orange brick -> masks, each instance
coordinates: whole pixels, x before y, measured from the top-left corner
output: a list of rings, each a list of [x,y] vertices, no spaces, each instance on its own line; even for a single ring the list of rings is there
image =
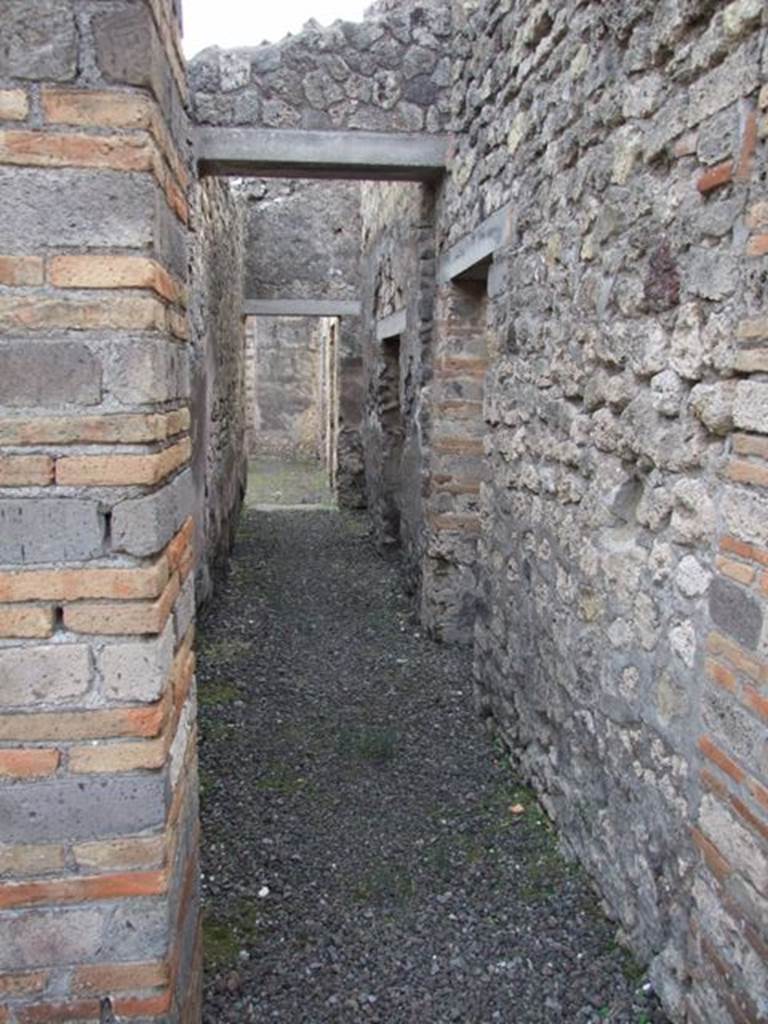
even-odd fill
[[[768,824],[760,819],[736,794],[729,794],[729,801],[732,808],[735,812],[756,834],[760,835],[763,839],[768,840]]]
[[[758,133],[757,128],[757,118],[754,111],[749,111],[746,117],[743,130],[739,154],[736,164],[734,178],[738,181],[748,181],[751,175],[753,160],[757,144]]]
[[[145,997],[129,997],[117,998],[114,1002],[116,1012],[122,1016],[129,1017],[146,1017],[164,1015],[169,1011],[172,1002],[171,993],[167,992],[161,995]]]
[[[751,566],[720,556],[716,558],[716,568],[722,574],[743,584],[748,585],[753,582],[757,571]]]
[[[442,483],[435,482],[431,490],[432,494],[471,495],[475,495],[479,494],[481,484],[477,481],[472,481],[457,479],[453,479]]]
[[[749,257],[757,257],[762,256],[768,253],[768,233],[753,236],[748,240],[746,252]]]
[[[91,993],[139,991],[149,989],[166,987],[170,981],[168,964],[164,962],[143,962],[137,963],[103,964],[84,965],[76,968],[73,977],[73,991],[77,993]]]
[[[727,477],[735,482],[764,487],[768,485],[768,467],[742,460],[731,460],[727,467],[726,473]]]
[[[724,551],[752,561],[763,566],[768,567],[768,550],[763,549],[746,543],[737,538],[729,536],[724,536],[720,542],[720,550]]]
[[[22,256],[0,255],[0,285],[11,286],[33,286],[42,284],[44,276],[44,266],[42,258],[31,256]]]
[[[60,758],[58,750],[44,749],[12,750],[0,749],[0,776],[7,776],[17,778],[26,778],[47,776],[55,773],[58,767]]]
[[[747,781],[747,787],[752,795],[761,805],[768,812],[768,790],[754,779],[750,778]]]
[[[732,438],[734,451],[740,454],[757,456],[768,460],[768,438],[757,435],[745,434],[734,434]],[[768,564],[768,551],[765,558]]]
[[[73,1024],[82,1024],[87,1021],[98,1022],[101,1018],[100,999],[94,997],[76,1002],[60,1003],[42,1003],[18,1009],[16,1019],[19,1024],[64,1024],[69,1021]],[[128,1018],[150,1018],[167,1014],[171,1006],[171,993],[167,992],[161,995],[136,997],[118,997],[112,1000],[113,1008],[119,1019]],[[4,1019],[0,1015],[0,1023]]]
[[[82,417],[67,416],[61,417],[39,417],[32,419],[14,418],[0,419],[0,444],[19,445],[90,443],[135,443],[163,441],[188,430],[190,426],[190,415],[188,407],[166,413],[128,414]]]
[[[0,741],[11,742],[52,742],[124,737],[153,737],[160,733],[167,716],[167,702],[161,701],[148,707],[124,709],[64,712],[20,713],[0,715]]]
[[[705,194],[730,182],[733,178],[734,166],[732,161],[728,161],[720,164],[708,170],[701,175],[697,183],[697,187],[700,193]]]
[[[733,361],[733,369],[745,373],[753,373],[768,372],[768,349],[764,348],[744,348],[739,350],[734,354]]]
[[[745,320],[740,322],[737,328],[737,336],[740,341],[750,341],[768,338],[768,316],[762,316]]]
[[[191,453],[191,442],[188,438],[158,452],[142,455],[106,455],[64,456],[56,461],[56,482],[61,485],[80,486],[105,486],[152,485],[160,482],[189,460]]]
[[[29,103],[26,93],[20,89],[5,89],[0,91],[0,121],[16,121],[23,120],[28,116],[29,110]]]
[[[748,685],[744,687],[743,698],[746,705],[765,721],[768,722],[768,698],[759,693],[754,687]]]
[[[7,330],[133,330],[166,331],[166,313],[164,304],[156,297],[111,295],[99,299],[85,300],[70,298],[52,298],[41,295],[33,297],[27,292],[21,296],[0,297],[0,328]]]
[[[48,486],[52,484],[54,473],[54,462],[49,456],[6,455],[0,457],[0,487]]]
[[[464,438],[439,438],[434,440],[433,445],[433,451],[438,454],[455,455],[483,455],[484,452],[483,441],[478,439]]]
[[[693,827],[691,831],[693,841],[702,854],[705,862],[714,876],[721,882],[731,874],[731,867],[728,861],[711,840],[707,837],[697,828]]]
[[[70,749],[68,763],[69,770],[74,773],[113,773],[140,770],[156,770],[162,768],[166,759],[166,743],[160,739],[135,742],[75,747]]]
[[[444,357],[437,361],[436,370],[436,376],[443,378],[468,377],[484,377],[488,364],[486,359],[466,357]]]
[[[165,191],[167,202],[171,209],[183,224],[187,225],[189,218],[189,211],[186,198],[182,190],[169,174],[165,182]]]
[[[733,693],[738,690],[736,679],[733,673],[725,666],[711,659],[706,659],[706,666],[707,673],[717,684]]]
[[[127,635],[158,634],[162,631],[180,591],[179,575],[174,573],[163,592],[154,602],[97,603],[85,601],[65,606],[63,613],[65,627],[73,632],[96,635]]]
[[[88,127],[138,129],[149,129],[155,104],[145,95],[121,92],[45,87],[42,94],[42,103],[45,120],[52,124]]]
[[[480,532],[480,522],[478,518],[474,516],[453,514],[446,514],[438,515],[434,514],[430,516],[430,523],[433,528],[438,531],[449,532],[456,532],[466,534],[476,534]]]
[[[22,1008],[17,1011],[16,1020],[21,1024],[64,1024],[70,1022],[98,1021],[100,1016],[100,1000],[94,999],[90,1001],[63,1004],[42,1003]]]
[[[40,993],[45,989],[48,979],[48,973],[43,971],[9,974],[0,975],[0,996],[13,999]]]
[[[82,877],[25,882],[11,882],[0,885],[0,910],[43,904],[55,904],[159,895],[167,891],[167,875],[163,870],[147,872],[129,872]]]
[[[17,877],[32,876],[39,876],[47,873],[64,871],[66,864],[66,851],[63,846],[51,844],[40,844],[4,845],[0,844],[0,874],[12,875]]]
[[[98,255],[54,256],[48,264],[48,281],[58,288],[117,289],[124,288],[152,289],[170,302],[178,302],[182,294],[182,288],[161,265],[151,258],[138,256]]]
[[[145,868],[162,866],[165,861],[165,847],[166,841],[164,836],[150,836],[80,843],[73,847],[73,853],[78,867],[90,870],[105,870]]]
[[[168,560],[162,556],[151,566],[133,569],[116,569],[104,568],[82,569],[38,570],[0,572],[0,601],[15,602],[45,599],[55,601],[73,601],[83,599],[110,599],[131,600],[157,597],[162,593],[169,580]]]
[[[437,403],[437,408],[438,412],[453,420],[481,420],[483,407],[481,402],[457,401],[446,401]]]
[[[185,521],[166,549],[165,554],[171,571],[177,570],[184,559],[185,555],[193,540],[194,534],[194,519],[190,516]]]
[[[745,773],[738,764],[723,751],[707,736],[700,737],[698,746],[705,757],[718,767],[722,771],[736,782],[740,784],[745,778]]]
[[[768,201],[764,201],[755,202],[748,210],[746,218],[746,224],[749,229],[753,231],[764,227],[768,229]]]
[[[168,322],[169,330],[176,340],[183,342],[187,341],[189,336],[187,318],[185,314],[177,312],[174,308],[168,308]]]
[[[23,607],[11,605],[0,605],[0,637],[7,638],[43,638],[50,637],[54,631],[54,609],[47,607]]]
[[[104,135],[92,135],[81,133],[58,133],[42,131],[19,130],[0,131],[0,164],[46,167],[76,167],[109,169],[121,171],[149,171],[153,169],[154,154],[149,138],[145,133]]]
[[[763,662],[743,652],[736,643],[718,633],[713,633],[708,636],[707,649],[712,654],[726,657],[731,664],[739,671],[744,673],[757,682],[768,679],[768,666]]]

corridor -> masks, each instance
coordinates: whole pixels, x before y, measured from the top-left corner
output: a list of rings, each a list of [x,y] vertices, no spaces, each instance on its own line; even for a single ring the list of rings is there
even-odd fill
[[[374,553],[365,516],[330,509],[317,474],[265,461],[254,469],[230,574],[202,619],[198,643],[205,957],[205,1022],[349,1022],[503,1024],[596,1024],[601,1021],[649,1024],[664,1020],[633,963],[614,943],[615,926],[602,917],[585,876],[559,856],[551,827],[529,791],[516,780],[499,749],[481,733],[471,707],[471,658],[464,650],[433,644],[419,632],[395,562]]]

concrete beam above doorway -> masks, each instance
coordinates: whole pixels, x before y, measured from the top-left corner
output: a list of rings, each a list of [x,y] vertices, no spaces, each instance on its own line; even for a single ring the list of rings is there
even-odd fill
[[[296,317],[315,316],[324,317],[343,316],[359,316],[361,312],[361,303],[356,300],[282,299],[245,300],[243,311],[245,316],[292,316]]]
[[[386,317],[379,319],[376,326],[376,335],[377,341],[381,341],[401,335],[405,332],[407,324],[407,313],[405,309],[397,311]]]
[[[444,253],[438,264],[438,280],[442,285],[457,279],[472,280],[485,279],[494,254],[506,241],[512,206],[508,205],[498,210],[484,221],[473,231]]]
[[[226,127],[199,127],[195,141],[196,157],[201,175],[248,177],[315,178],[363,180],[424,181],[436,180],[445,173],[449,142],[445,135],[384,133],[361,131],[323,131]]]

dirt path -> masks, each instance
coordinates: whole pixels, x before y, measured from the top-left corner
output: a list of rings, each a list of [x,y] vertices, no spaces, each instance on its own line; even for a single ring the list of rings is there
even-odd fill
[[[205,1022],[346,1022],[512,1024],[663,1021],[634,966],[613,941],[614,929],[601,915],[585,878],[558,855],[554,832],[532,796],[512,775],[501,753],[480,733],[471,710],[471,667],[468,653],[435,645],[422,636],[399,584],[397,566],[377,558],[368,541],[365,519],[328,510],[264,512],[251,508],[243,521],[231,575],[201,623],[199,676],[206,961]]]

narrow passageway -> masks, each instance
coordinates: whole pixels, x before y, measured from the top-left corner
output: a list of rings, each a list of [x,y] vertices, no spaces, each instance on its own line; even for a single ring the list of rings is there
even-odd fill
[[[400,583],[397,563],[377,557],[368,539],[366,517],[325,508],[301,510],[302,498],[323,499],[316,476],[302,482],[293,467],[254,473],[260,505],[288,504],[291,510],[245,511],[230,573],[201,624],[199,679],[206,973],[204,1022],[230,1022],[477,1022],[650,1022],[664,1019],[643,993],[640,975],[614,941],[614,927],[602,917],[586,879],[558,855],[554,833],[528,790],[518,784],[501,754],[480,732],[471,709],[471,658],[467,651],[434,644],[422,635]]]

